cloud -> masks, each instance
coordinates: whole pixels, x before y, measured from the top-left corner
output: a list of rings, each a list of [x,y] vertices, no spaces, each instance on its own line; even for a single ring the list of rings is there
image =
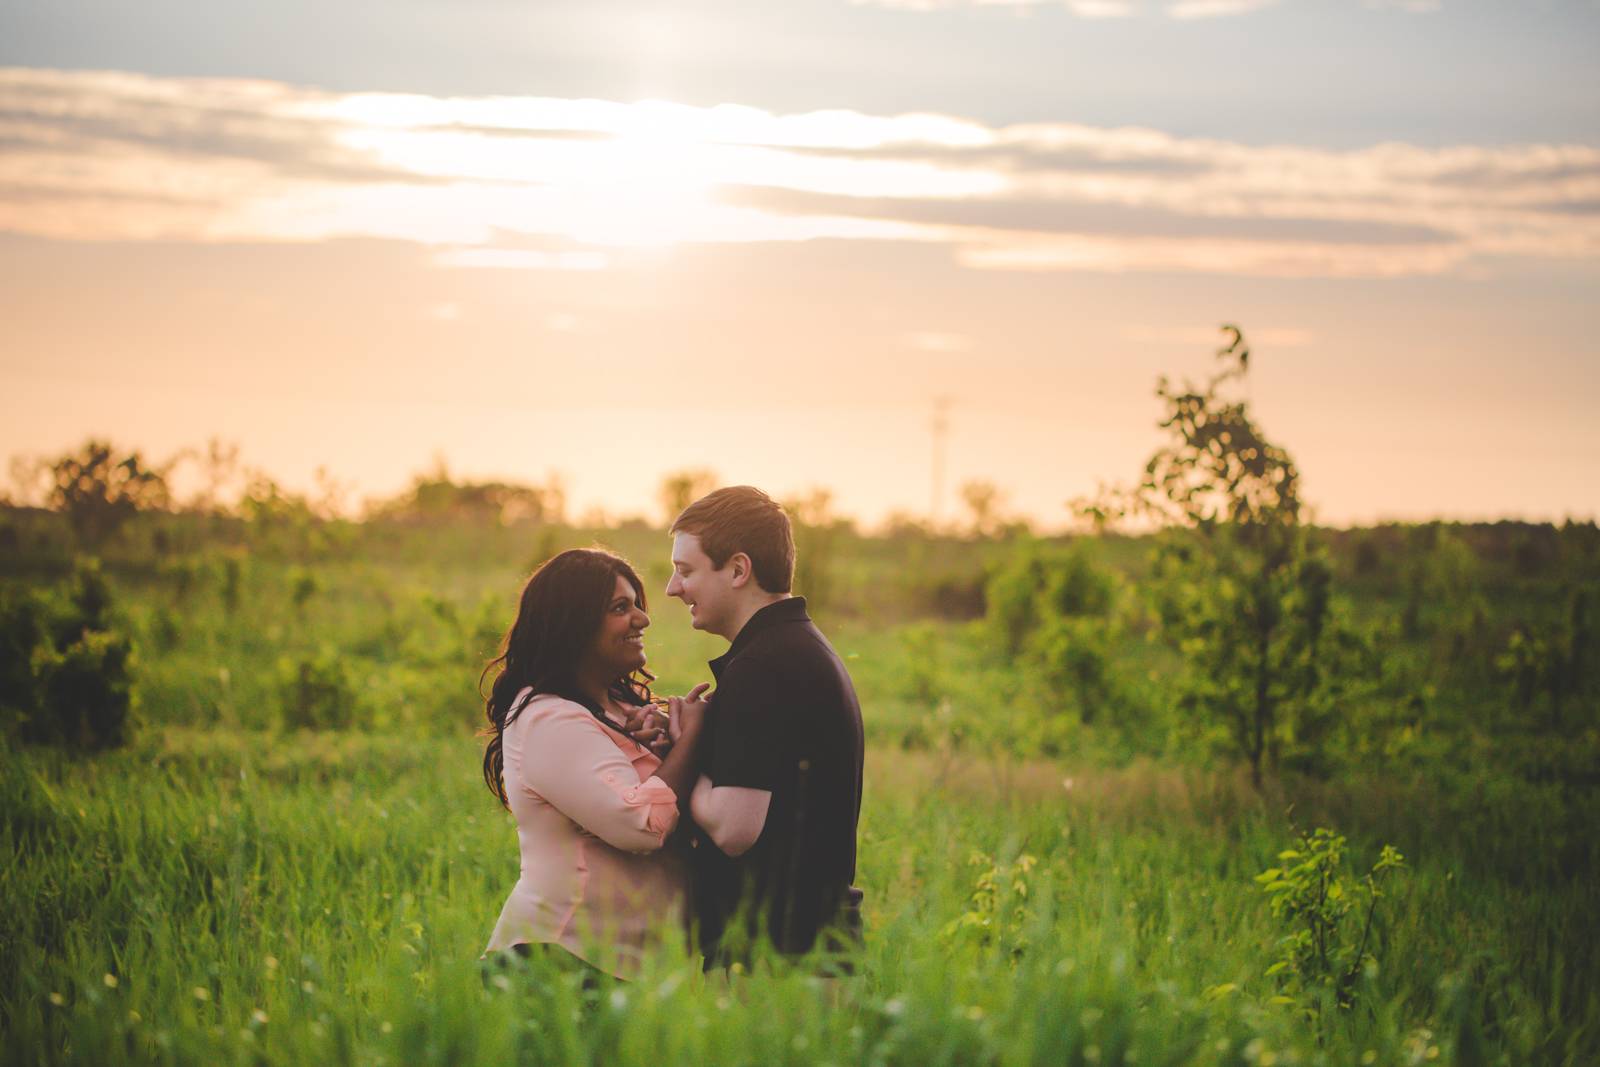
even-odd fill
[[[683,244],[780,243],[821,239],[916,244],[946,250],[953,262],[979,270],[1085,270],[1384,277],[1481,268],[1495,257],[1575,258],[1600,255],[1600,149],[1577,145],[1426,148],[1392,143],[1351,151],[1187,138],[1156,130],[1059,123],[994,126],[945,115],[874,116],[844,110],[782,115],[746,107],[542,98],[447,98],[381,93],[339,94],[270,82],[11,69],[0,72],[0,230],[58,239],[109,241],[320,241],[346,237],[399,239],[428,246],[443,267],[602,271],[638,261],[629,251]]]
[[[852,0],[854,4],[914,12],[935,12],[961,8],[1006,8],[1020,11],[1041,8],[1062,8],[1081,19],[1123,19],[1154,13],[1179,21],[1189,21],[1247,15],[1279,4],[1281,0],[1170,0],[1162,4],[1151,0]],[[1442,6],[1441,0],[1361,0],[1362,5],[1371,9],[1390,9],[1416,14],[1438,12]]]
[[[1279,0],[1179,0],[1164,9],[1169,17],[1180,20],[1202,19],[1243,15],[1275,5]]]

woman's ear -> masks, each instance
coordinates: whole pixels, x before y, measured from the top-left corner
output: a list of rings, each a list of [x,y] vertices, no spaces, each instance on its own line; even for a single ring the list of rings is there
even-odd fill
[[[753,565],[748,555],[742,552],[736,552],[729,558],[729,564],[733,569],[730,583],[732,587],[736,589],[744,587],[750,579],[753,573]]]

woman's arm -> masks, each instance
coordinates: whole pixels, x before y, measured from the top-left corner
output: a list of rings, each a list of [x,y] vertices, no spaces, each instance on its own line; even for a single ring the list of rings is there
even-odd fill
[[[529,717],[522,740],[519,771],[522,783],[580,826],[616,848],[637,853],[658,850],[678,821],[678,788],[686,786],[688,760],[693,759],[692,743],[674,768],[662,767],[679,786],[657,774],[641,783],[632,764],[588,711],[569,700],[524,710],[523,717]]]

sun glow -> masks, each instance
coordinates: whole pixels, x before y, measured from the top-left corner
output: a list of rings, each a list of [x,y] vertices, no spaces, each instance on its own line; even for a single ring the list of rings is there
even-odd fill
[[[1600,218],[1588,209],[1600,187],[1600,150],[1585,145],[1431,148],[1391,144],[1349,151],[1190,139],[1152,129],[1036,124],[996,127],[936,114],[870,115],[841,109],[781,114],[741,105],[528,97],[439,97],[385,93],[338,94],[277,83],[0,69],[0,125],[21,147],[0,155],[0,184],[20,194],[0,204],[0,228],[69,239],[305,242],[364,236],[423,243],[451,264],[589,271],[630,261],[621,251],[685,245],[842,239],[943,244],[954,262],[978,270],[1222,272],[1293,277],[1387,277],[1477,270],[1488,256],[1585,259],[1600,251]]]

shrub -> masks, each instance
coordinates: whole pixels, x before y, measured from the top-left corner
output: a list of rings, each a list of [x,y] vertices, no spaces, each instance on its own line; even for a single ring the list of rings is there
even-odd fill
[[[1024,542],[991,574],[985,590],[988,626],[1007,656],[1021,653],[1030,636],[1048,619],[1087,616],[1106,617],[1113,614],[1120,602],[1121,586],[1119,575],[1097,565],[1083,541],[1062,549],[1035,542]]]
[[[1080,720],[1086,724],[1093,722],[1100,712],[1115,702],[1120,690],[1112,655],[1121,629],[1111,620],[1095,617],[1055,617],[1044,622],[1027,643],[1027,658],[1034,665],[1050,696],[1063,705],[1076,708]]]
[[[1301,832],[1296,847],[1279,853],[1278,859],[1286,865],[1261,872],[1255,879],[1269,898],[1273,914],[1289,923],[1290,932],[1278,942],[1279,957],[1265,972],[1278,980],[1280,1002],[1300,1004],[1312,1017],[1319,1015],[1326,994],[1330,994],[1340,1008],[1351,1008],[1357,999],[1357,980],[1376,964],[1375,922],[1385,874],[1405,867],[1404,856],[1387,844],[1370,871],[1359,879],[1348,880],[1345,869],[1346,838],[1329,829],[1320,828],[1310,833]],[[1345,922],[1354,914],[1357,924]]]
[[[43,695],[43,714],[35,716],[24,725],[22,739],[33,742],[99,749],[119,746],[128,739],[135,696],[132,678],[133,652],[131,640],[123,633],[99,630],[84,630],[79,638],[58,653],[44,644],[35,648],[34,667]]]
[[[38,713],[41,702],[38,680],[34,672],[33,659],[35,649],[48,643],[46,608],[42,600],[30,591],[18,589],[0,592],[0,729],[9,735]]]
[[[345,661],[332,647],[324,647],[315,654],[292,659],[288,658],[279,661],[279,687],[282,721],[286,728],[341,729],[352,725],[357,717],[358,694]]]
[[[997,861],[987,853],[975,851],[969,856],[968,865],[978,871],[973,891],[968,900],[968,909],[940,930],[940,941],[947,945],[968,944],[982,950],[998,952],[1014,968],[1027,952],[1031,873],[1039,861],[1033,856],[1024,852],[1011,862]]]
[[[133,642],[113,626],[111,593],[96,560],[80,560],[70,581],[50,599],[26,591],[10,595],[0,606],[0,728],[26,742],[98,749],[119,746],[128,739],[136,700]]]

